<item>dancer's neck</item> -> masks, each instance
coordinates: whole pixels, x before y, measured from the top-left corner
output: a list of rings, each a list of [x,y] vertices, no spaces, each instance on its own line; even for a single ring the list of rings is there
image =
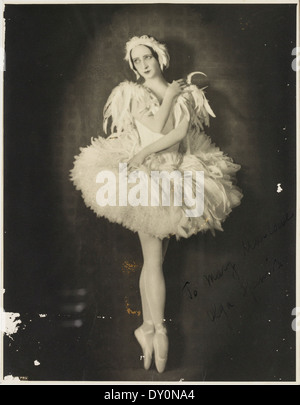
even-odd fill
[[[161,101],[164,97],[165,93],[168,86],[168,82],[166,80],[163,76],[157,76],[155,77],[145,81],[145,86],[148,87]]]

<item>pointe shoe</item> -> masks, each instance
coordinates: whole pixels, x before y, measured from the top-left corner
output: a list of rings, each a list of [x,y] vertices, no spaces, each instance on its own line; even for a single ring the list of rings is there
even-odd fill
[[[134,334],[143,351],[144,365],[145,370],[149,370],[151,366],[152,362],[153,352],[153,345],[154,329],[154,325],[152,331],[150,327],[150,329],[145,331],[142,326],[135,330]]]
[[[155,358],[155,363],[157,370],[159,373],[163,373],[165,370],[167,362],[168,356],[169,343],[167,333],[167,331],[163,324],[158,324],[160,325],[156,325],[156,330],[153,341],[154,350]]]

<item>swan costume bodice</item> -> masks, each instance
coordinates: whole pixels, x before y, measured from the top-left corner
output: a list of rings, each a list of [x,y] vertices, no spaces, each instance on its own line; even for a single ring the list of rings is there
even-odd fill
[[[162,134],[157,132],[154,132],[144,125],[139,121],[135,118],[135,123],[139,134],[141,145],[142,149],[143,148],[157,141],[165,136],[165,135]],[[177,152],[179,147],[179,143],[178,143],[165,150],[165,151],[170,152]]]

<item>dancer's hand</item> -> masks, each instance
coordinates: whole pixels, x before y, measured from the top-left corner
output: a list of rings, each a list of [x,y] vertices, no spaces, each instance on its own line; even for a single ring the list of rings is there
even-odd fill
[[[131,171],[138,169],[143,163],[146,157],[146,155],[142,150],[139,152],[129,160],[128,165],[128,170]]]
[[[178,79],[180,80],[175,80],[170,84],[169,85],[166,91],[165,97],[175,98],[181,94],[185,89],[187,86],[187,84],[185,80],[183,79]]]

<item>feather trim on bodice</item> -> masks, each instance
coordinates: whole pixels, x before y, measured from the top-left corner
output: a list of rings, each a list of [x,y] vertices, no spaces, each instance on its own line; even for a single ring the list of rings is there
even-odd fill
[[[154,109],[160,107],[155,104],[154,94],[152,96],[148,90],[144,87],[135,83],[127,81],[124,81],[114,88],[104,107],[103,116],[103,128],[106,135],[108,131],[108,123],[111,118],[111,124],[110,129],[111,133],[115,132],[119,133],[130,130],[134,125],[134,119],[131,110],[131,105],[133,98],[140,107],[139,113],[144,114],[153,114],[155,113]]]
[[[154,115],[160,106],[159,102],[155,95],[148,89],[142,85],[133,82],[125,81],[114,88],[105,105],[103,115],[104,116],[103,125],[104,132],[108,133],[108,123],[111,119],[111,124],[110,129],[111,133],[117,132],[119,134],[135,128],[135,121],[131,111],[131,106],[132,100],[135,100],[140,108],[139,112],[149,116]],[[187,142],[187,148],[189,153],[193,153],[192,147],[194,135],[204,132],[204,126],[209,126],[209,116],[216,117],[210,106],[203,90],[194,85],[189,85],[184,93],[179,96],[176,101],[172,112],[173,116],[174,128],[178,126],[183,117],[187,118],[190,124]]]

